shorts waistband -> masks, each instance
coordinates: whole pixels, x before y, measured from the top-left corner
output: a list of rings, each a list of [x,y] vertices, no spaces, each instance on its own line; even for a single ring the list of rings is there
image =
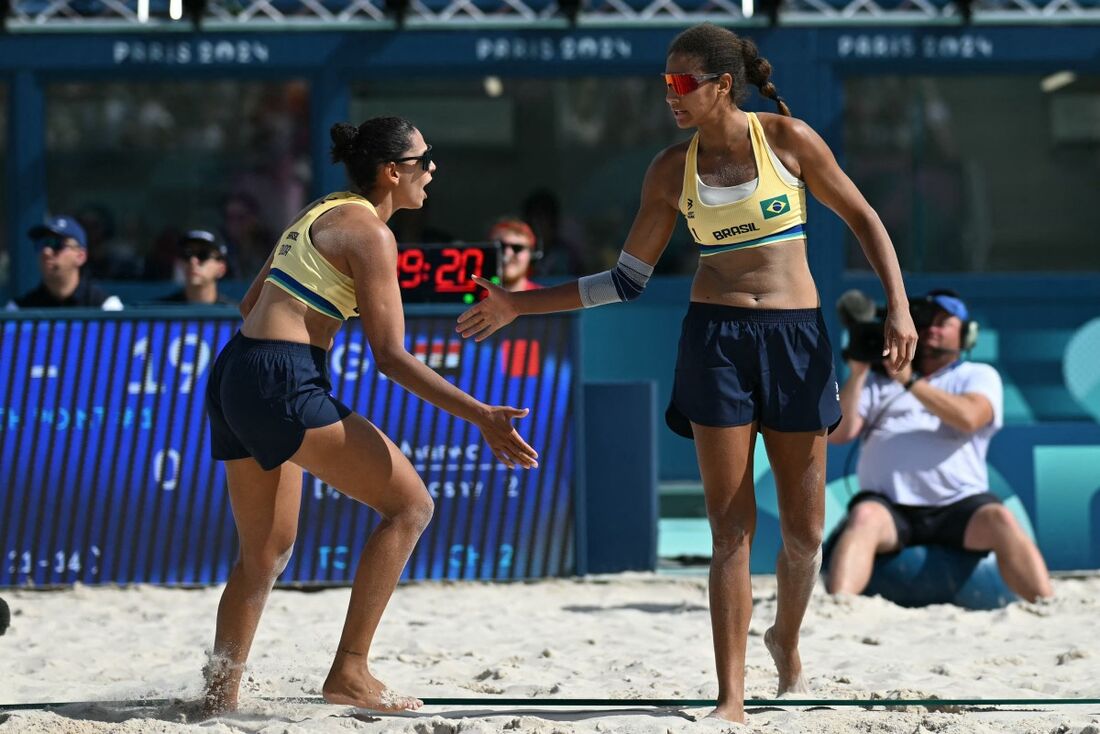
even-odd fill
[[[238,330],[234,337],[246,348],[279,353],[297,357],[306,357],[316,362],[323,363],[327,356],[327,350],[311,344],[279,340],[249,338]]]
[[[791,309],[761,309],[691,301],[689,305],[688,314],[697,317],[716,320],[748,322],[770,324],[818,323],[823,320],[821,308]]]

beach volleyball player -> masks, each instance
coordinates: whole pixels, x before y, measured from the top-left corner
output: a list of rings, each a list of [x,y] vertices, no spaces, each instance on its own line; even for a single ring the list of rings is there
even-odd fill
[[[770,81],[771,67],[752,42],[706,23],[683,31],[670,45],[665,74],[666,100],[679,127],[698,129],[691,141],[669,147],[655,157],[644,179],[639,209],[615,269],[543,290],[511,293],[481,280],[491,294],[460,317],[458,331],[482,340],[521,314],[545,313],[631,300],[641,295],[681,213],[685,218],[701,255],[680,340],[673,395],[666,419],[675,432],[694,438],[713,538],[710,601],[718,684],[718,705],[713,715],[735,721],[744,721],[744,661],[752,600],[748,559],[756,518],[752,463],[757,432],[761,432],[775,478],[783,543],[777,563],[777,618],[764,639],[779,671],[779,694],[806,689],[798,647],[800,627],[820,565],[824,512],[826,434],[841,419],[830,344],[807,259],[806,189],[842,217],[855,234],[885,289],[890,310],[885,326],[885,356],[895,370],[911,361],[917,338],[894,249],[881,221],[836,162],[823,140],[805,123],[793,118]],[[750,83],[776,102],[780,114],[751,114],[739,109]]]
[[[405,350],[403,309],[397,278],[397,247],[386,220],[397,210],[421,207],[436,167],[421,132],[403,118],[371,118],[360,125],[336,124],[331,130],[333,162],[344,162],[353,189],[316,200],[286,229],[240,305],[245,322],[216,359],[207,389],[213,457],[225,461],[231,507],[240,537],[240,555],[231,572],[219,606],[214,650],[207,668],[206,713],[215,714],[235,708],[242,671],[269,591],[288,561],[296,535],[303,469],[345,494],[376,509],[382,518],[361,553],[339,646],[322,690],[326,701],[379,710],[415,709],[421,701],[391,693],[368,669],[368,654],[377,626],[413,548],[433,514],[433,501],[412,465],[386,435],[330,395],[326,353],[344,320],[358,314],[378,369],[416,395],[477,426],[498,460],[510,467],[535,467],[537,454],[515,431],[512,422],[528,411],[484,404],[447,382]]]

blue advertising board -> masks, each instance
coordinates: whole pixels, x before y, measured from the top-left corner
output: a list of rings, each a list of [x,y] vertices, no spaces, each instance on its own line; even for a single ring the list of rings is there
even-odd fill
[[[126,314],[115,318],[7,318],[0,322],[0,494],[0,585],[147,582],[165,584],[213,583],[226,579],[237,552],[223,465],[211,459],[203,395],[212,361],[240,324],[232,317],[154,318]],[[562,316],[527,320],[509,329],[506,336],[479,343],[462,340],[453,330],[453,316],[410,316],[407,321],[407,350],[459,387],[488,402],[532,408],[518,428],[541,455],[538,470],[510,470],[495,459],[476,428],[417,398],[378,372],[357,321],[340,330],[328,355],[334,394],[380,427],[412,462],[436,502],[436,515],[405,569],[404,579],[508,579],[569,574],[574,570],[574,320]],[[306,473],[296,551],[280,581],[287,583],[350,583],[360,549],[379,520],[377,514]]]

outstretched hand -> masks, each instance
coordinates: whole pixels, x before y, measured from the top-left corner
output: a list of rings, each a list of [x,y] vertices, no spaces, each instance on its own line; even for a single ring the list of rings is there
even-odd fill
[[[890,310],[885,321],[884,328],[884,347],[883,354],[885,367],[892,374],[898,373],[913,360],[917,341],[917,332],[909,309]]]
[[[484,414],[476,423],[497,459],[510,468],[514,468],[518,465],[524,468],[537,468],[538,453],[518,434],[512,424],[513,420],[525,417],[529,414],[529,409],[519,409],[508,406],[488,406]]]
[[[488,290],[488,294],[484,300],[468,309],[458,317],[456,329],[464,338],[474,337],[476,342],[482,341],[515,319],[518,314],[511,293],[503,288],[475,275],[474,282]]]

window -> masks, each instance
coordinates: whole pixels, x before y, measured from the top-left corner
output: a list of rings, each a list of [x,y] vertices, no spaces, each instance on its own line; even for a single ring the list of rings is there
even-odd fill
[[[216,81],[172,84],[118,83],[60,83],[47,88],[47,189],[51,212],[75,214],[88,230],[90,271],[97,278],[171,278],[176,240],[185,229],[201,228],[219,232],[230,248],[231,276],[249,278],[262,267],[279,232],[308,201],[310,175],[307,85],[301,81],[279,82]]]
[[[1048,78],[1037,75],[964,77],[889,77],[855,78],[846,81],[844,126],[846,170],[882,218],[894,242],[903,268],[909,272],[1100,271],[1100,249],[1095,247],[1095,232],[1100,231],[1100,208],[1091,203],[1100,187],[1100,77],[1062,73],[1063,86],[1054,89]],[[849,237],[849,268],[869,268],[853,238]]]

